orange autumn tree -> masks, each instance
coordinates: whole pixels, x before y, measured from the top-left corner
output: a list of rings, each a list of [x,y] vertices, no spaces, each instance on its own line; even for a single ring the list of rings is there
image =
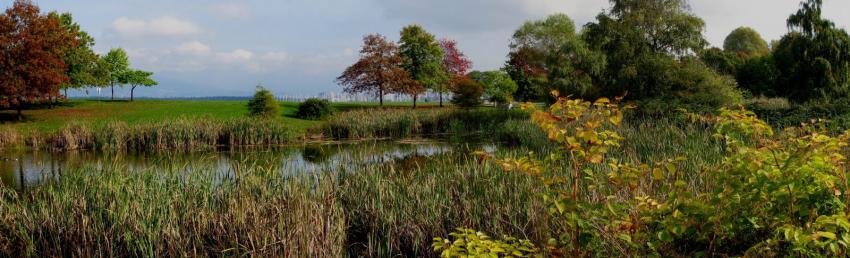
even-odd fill
[[[29,0],[17,0],[0,17],[0,108],[13,108],[17,110],[17,119],[22,120],[21,112],[23,105],[38,103],[59,97],[59,87],[69,79],[66,73],[67,67],[63,60],[64,56],[63,50],[72,47],[77,44],[74,35],[62,28],[59,19],[41,13],[39,8]]]
[[[363,37],[364,44],[360,52],[360,58],[357,62],[346,69],[341,76],[337,77],[337,82],[344,87],[345,93],[353,93],[370,92],[375,94],[379,98],[381,107],[383,105],[384,96],[391,93],[408,93],[412,89],[416,90],[415,84],[411,80],[408,74],[401,66],[403,60],[399,53],[399,47],[394,43],[389,41],[383,36],[379,34],[373,34]]]

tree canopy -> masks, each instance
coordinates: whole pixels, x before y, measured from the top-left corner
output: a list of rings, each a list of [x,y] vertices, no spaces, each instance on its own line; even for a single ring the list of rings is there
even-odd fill
[[[472,67],[472,61],[467,58],[457,47],[457,43],[455,40],[447,39],[441,39],[439,42],[444,55],[443,58],[443,68],[447,75],[448,82],[439,82],[434,90],[440,94],[440,106],[443,107],[443,93],[448,92],[450,84],[454,86],[457,82],[465,77],[467,72]]]
[[[125,76],[129,70],[129,58],[126,52],[121,48],[113,48],[104,56],[102,62],[104,66],[102,68],[106,73],[108,81],[107,85],[111,86],[111,99],[114,99],[114,88],[116,85],[121,86],[128,83]]]
[[[59,96],[59,86],[69,81],[66,71],[67,67],[64,61],[65,55],[63,50],[75,47],[78,43],[74,34],[63,28],[59,19],[40,13],[40,9],[30,1],[24,0],[16,0],[0,17],[0,107],[4,108],[15,107],[18,111],[18,118],[21,119],[20,110],[24,104],[53,99]]]
[[[751,28],[747,27],[739,27],[730,33],[724,40],[724,50],[728,52],[747,57],[759,56],[764,55],[769,53],[769,48],[767,43],[758,32]]]
[[[399,44],[399,53],[402,58],[402,62],[401,66],[407,71],[414,83],[406,85],[402,91],[412,96],[415,108],[418,96],[427,89],[438,89],[446,83],[449,76],[443,68],[443,62],[444,54],[441,46],[434,36],[426,31],[420,25],[410,25],[401,29]]]
[[[582,35],[591,50],[596,51],[604,56],[605,66],[600,76],[596,77],[596,85],[600,88],[598,96],[613,97],[626,94],[626,100],[656,100],[660,103],[680,102],[684,105],[694,105],[703,106],[734,103],[740,99],[740,95],[735,88],[735,81],[724,77],[692,57],[703,50],[707,43],[702,34],[705,25],[703,20],[692,14],[685,0],[611,0],[612,8],[598,15],[595,22],[587,24]],[[708,99],[699,98],[704,97],[713,97]]]
[[[554,14],[543,20],[526,22],[514,33],[510,46],[509,59],[505,68],[508,73],[518,86],[516,97],[523,101],[547,99],[549,89],[553,88],[579,95],[588,95],[593,87],[591,76],[602,68],[603,60],[596,53],[589,50],[584,42],[577,33],[573,20],[564,14]]]
[[[131,85],[130,101],[134,101],[134,90],[139,86],[150,87],[158,85],[158,83],[150,77],[154,74],[150,72],[139,70],[129,70],[121,76],[125,77],[123,79],[127,84]]]
[[[360,51],[360,59],[354,64],[349,67],[337,78],[337,82],[345,88],[344,91],[350,93],[372,92],[379,100],[382,107],[385,94],[402,92],[402,89],[412,84],[408,73],[401,67],[403,60],[399,53],[399,49],[397,45],[389,41],[384,36],[377,34],[364,36],[362,49]]]
[[[790,32],[782,38],[775,48],[773,56],[779,76],[776,90],[777,94],[798,102],[814,99],[827,99],[844,98],[850,95],[850,37],[845,30],[837,28],[834,23],[822,17],[822,0],[807,0],[802,3],[799,11],[789,17],[787,22]]]
[[[512,95],[517,90],[518,86],[505,71],[499,70],[487,71],[483,72],[479,71],[474,71],[469,74],[469,77],[482,85],[486,95],[491,102],[500,103],[507,103],[513,99]]]
[[[67,67],[67,74],[70,80],[62,85],[62,89],[78,89],[93,85],[101,85],[105,79],[103,73],[97,70],[102,68],[98,66],[99,57],[92,49],[96,41],[87,33],[81,29],[80,25],[73,21],[73,16],[69,13],[61,13],[51,12],[49,16],[60,21],[61,26],[71,34],[74,35],[78,44],[69,47],[63,50],[64,56],[63,60]]]

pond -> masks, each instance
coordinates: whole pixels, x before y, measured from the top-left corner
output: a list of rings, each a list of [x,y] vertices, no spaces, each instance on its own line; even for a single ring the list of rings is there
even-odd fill
[[[213,169],[220,175],[231,175],[252,166],[275,166],[292,173],[318,173],[340,169],[350,169],[363,165],[388,162],[413,157],[424,157],[453,152],[468,152],[476,150],[493,150],[496,146],[489,144],[461,144],[424,140],[402,140],[398,141],[374,141],[354,143],[338,143],[291,146],[230,148],[204,151],[184,152],[163,151],[157,152],[123,153],[88,151],[53,152],[44,150],[11,151],[11,150],[0,151],[0,181],[4,187],[12,187],[19,191],[24,191],[42,182],[60,177],[65,173],[81,167],[102,167],[106,165],[119,163],[124,164],[129,171],[190,170],[194,168]]]

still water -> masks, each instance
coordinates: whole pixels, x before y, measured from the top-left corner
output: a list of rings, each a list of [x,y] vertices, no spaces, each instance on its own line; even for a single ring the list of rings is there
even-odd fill
[[[489,145],[462,145],[431,141],[409,141],[394,141],[330,144],[256,148],[234,148],[189,152],[172,152],[166,151],[138,153],[116,153],[88,151],[51,152],[46,150],[8,151],[0,151],[0,187],[10,187],[23,191],[45,181],[55,179],[82,167],[102,167],[108,164],[122,163],[131,171],[146,171],[191,169],[193,166],[203,164],[204,169],[214,169],[219,174],[228,175],[251,166],[277,166],[293,173],[318,173],[370,164],[387,162],[412,157],[424,157],[453,152],[463,152],[467,153],[471,150],[491,150],[496,147]]]

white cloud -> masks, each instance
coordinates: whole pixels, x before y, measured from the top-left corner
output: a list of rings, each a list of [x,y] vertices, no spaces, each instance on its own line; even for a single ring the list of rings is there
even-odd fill
[[[197,55],[206,55],[210,53],[211,49],[209,46],[198,41],[189,41],[191,42],[186,42],[178,46],[177,49],[178,53]]]
[[[121,17],[113,21],[111,29],[125,37],[138,37],[154,35],[157,36],[179,36],[200,34],[201,30],[199,27],[190,22],[171,17],[159,17],[149,20],[133,19],[125,17]]]
[[[242,3],[219,3],[211,6],[210,11],[214,14],[220,17],[227,18],[244,18],[250,16],[250,9]]]
[[[245,63],[251,61],[254,55],[253,52],[243,49],[237,49],[230,52],[216,53],[216,59],[221,62],[227,64],[238,63]]]
[[[291,58],[289,54],[285,52],[268,52],[261,56],[261,60],[273,62],[282,63],[290,61]]]

